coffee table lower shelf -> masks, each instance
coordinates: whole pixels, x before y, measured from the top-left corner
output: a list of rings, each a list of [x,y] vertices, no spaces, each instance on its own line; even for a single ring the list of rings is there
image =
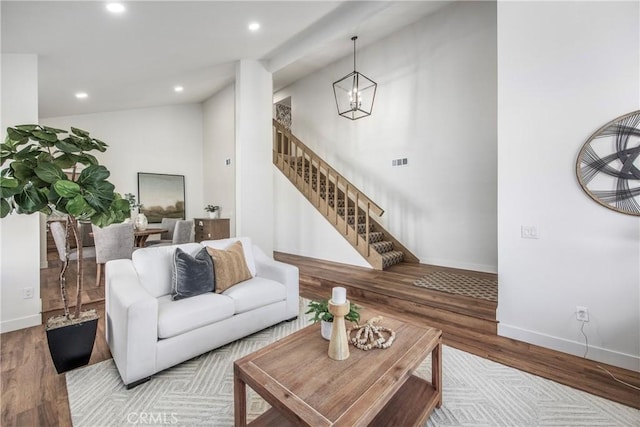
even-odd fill
[[[429,382],[412,374],[382,410],[378,414],[369,425],[382,427],[393,426],[423,426],[433,410],[439,403],[439,397],[435,387]],[[295,427],[296,425],[290,421],[274,408],[271,408],[247,425],[254,427],[268,427],[272,426],[285,427]]]

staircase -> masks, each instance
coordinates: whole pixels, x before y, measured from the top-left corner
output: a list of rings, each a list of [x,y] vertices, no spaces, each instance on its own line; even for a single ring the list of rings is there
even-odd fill
[[[414,255],[376,221],[372,216],[379,217],[385,212],[381,208],[305,145],[281,124],[274,120],[273,125],[274,130],[273,163],[306,198],[367,261],[374,268],[380,270],[402,262],[419,263],[418,258]]]

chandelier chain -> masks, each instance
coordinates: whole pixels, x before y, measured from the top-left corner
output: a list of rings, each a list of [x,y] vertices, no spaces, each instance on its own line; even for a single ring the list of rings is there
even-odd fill
[[[354,59],[354,73],[356,70],[356,44],[357,36],[353,36],[352,38],[353,44],[353,49],[354,55],[353,53]]]

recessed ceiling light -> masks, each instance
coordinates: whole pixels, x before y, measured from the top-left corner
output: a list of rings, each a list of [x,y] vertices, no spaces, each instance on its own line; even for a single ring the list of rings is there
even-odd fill
[[[122,13],[126,10],[125,9],[124,5],[121,3],[117,3],[113,2],[115,3],[108,3],[106,6],[107,10],[112,13]]]
[[[75,94],[75,97],[79,99],[83,99],[88,98],[88,94],[85,92],[79,92]]]
[[[252,22],[248,24],[248,29],[253,32],[257,31],[260,27],[260,24],[257,22]]]
[[[175,86],[174,89],[175,92],[183,92],[184,88],[181,86]]]

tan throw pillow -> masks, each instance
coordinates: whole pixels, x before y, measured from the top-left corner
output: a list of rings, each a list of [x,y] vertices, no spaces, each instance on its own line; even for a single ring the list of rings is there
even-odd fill
[[[213,261],[215,292],[220,294],[232,286],[240,282],[253,278],[247,266],[241,241],[237,241],[224,250],[215,249],[207,246],[207,250]]]

